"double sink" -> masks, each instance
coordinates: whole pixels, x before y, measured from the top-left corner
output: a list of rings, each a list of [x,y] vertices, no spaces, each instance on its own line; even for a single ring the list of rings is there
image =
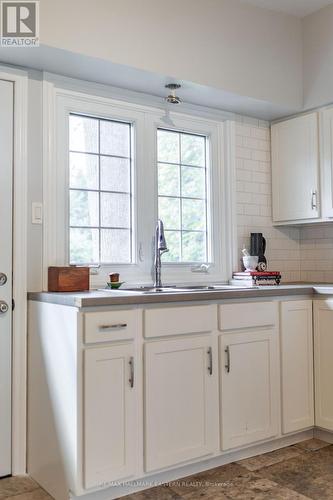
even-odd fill
[[[180,285],[178,286],[166,286],[160,287],[146,286],[142,286],[117,290],[117,292],[132,293],[148,294],[155,293],[182,293],[203,292],[207,291],[207,292],[227,290],[248,290],[248,287],[242,287],[227,285],[192,285],[186,286]],[[259,288],[257,287],[250,287],[253,288]],[[109,291],[115,291],[114,289]]]

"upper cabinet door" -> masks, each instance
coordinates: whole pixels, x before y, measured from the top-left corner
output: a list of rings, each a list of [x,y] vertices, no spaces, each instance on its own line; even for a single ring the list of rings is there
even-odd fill
[[[301,222],[318,219],[320,215],[319,198],[319,158],[318,135],[318,113],[311,113],[276,124],[272,126],[272,184],[273,206],[273,222]]]
[[[328,109],[321,112],[321,149],[322,157],[321,155],[322,163],[322,192],[323,196],[322,203],[322,214],[324,218],[333,218],[333,109]]]

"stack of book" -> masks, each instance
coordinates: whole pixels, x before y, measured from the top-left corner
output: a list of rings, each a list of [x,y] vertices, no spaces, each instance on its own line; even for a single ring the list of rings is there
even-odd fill
[[[237,272],[233,273],[233,278],[229,282],[230,285],[237,286],[248,287],[262,285],[267,285],[265,286],[274,285],[279,285],[281,281],[281,273],[278,271],[262,271],[264,272],[256,271],[245,271],[243,272]]]

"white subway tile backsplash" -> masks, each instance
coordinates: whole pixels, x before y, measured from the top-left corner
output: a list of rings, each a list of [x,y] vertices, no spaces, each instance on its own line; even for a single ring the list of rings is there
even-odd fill
[[[326,225],[302,227],[300,231],[300,253],[301,275],[301,280],[306,281],[312,281],[332,283],[333,281],[333,225],[327,223]]]
[[[251,157],[252,159],[261,161],[266,162],[270,161],[270,152],[258,150],[252,150],[252,155]]]
[[[236,123],[237,145],[236,152],[237,228],[239,257],[238,262],[238,271],[241,266],[241,251],[244,245],[249,249],[251,232],[262,232],[267,239],[267,256],[269,269],[282,271],[283,282],[294,281],[299,281],[301,276],[300,255],[299,228],[274,228],[272,224],[271,211],[271,174],[270,151],[270,131],[268,122],[245,118],[242,124]]]
[[[237,158],[246,159],[251,159],[252,157],[252,150],[248,148],[237,146],[236,149],[236,154]]]

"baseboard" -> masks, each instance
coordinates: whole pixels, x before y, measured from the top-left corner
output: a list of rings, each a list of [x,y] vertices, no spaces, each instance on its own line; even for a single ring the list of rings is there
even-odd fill
[[[312,427],[311,429],[282,437],[245,448],[226,452],[220,455],[194,463],[136,479],[130,482],[113,486],[109,488],[91,493],[81,496],[70,496],[70,500],[111,500],[169,482],[177,480],[196,473],[201,472],[236,461],[280,449],[314,437],[314,431]],[[333,434],[331,438],[333,442]]]
[[[314,437],[323,441],[325,441],[331,444],[333,444],[333,432],[326,430],[325,430],[321,428],[317,427],[315,428],[314,429]]]

